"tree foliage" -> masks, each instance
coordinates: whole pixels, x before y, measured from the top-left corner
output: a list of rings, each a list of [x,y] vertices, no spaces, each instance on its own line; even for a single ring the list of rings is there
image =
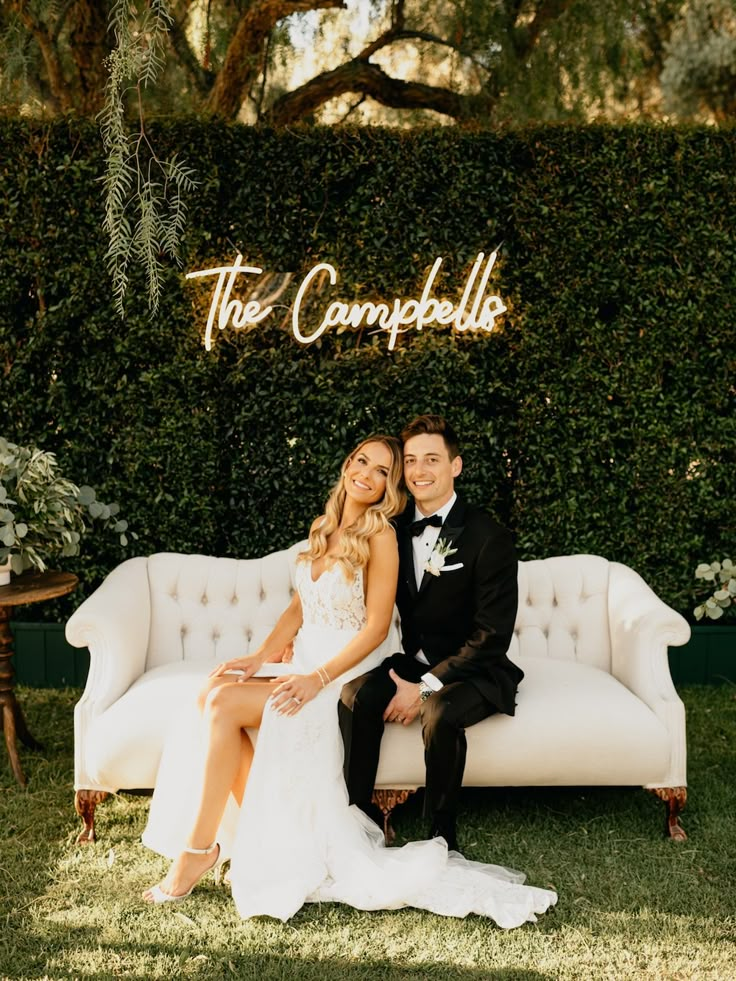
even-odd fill
[[[332,121],[409,123],[442,121],[482,127],[597,117],[618,120],[636,115],[656,118],[666,111],[720,119],[733,116],[734,14],[728,0],[542,0],[323,0],[21,0],[7,0],[0,9],[2,98],[7,110],[50,115],[71,112],[94,117],[103,107],[109,71],[116,71],[114,52],[124,34],[160,52],[156,86],[140,93],[146,112],[213,114],[228,120],[290,125],[298,121]],[[165,19],[169,20],[164,49],[151,41]]]
[[[666,106],[673,115],[686,119],[708,118],[720,123],[736,118],[736,9],[730,0],[699,0],[684,6],[682,18],[677,24],[668,43],[662,74],[662,84]]]

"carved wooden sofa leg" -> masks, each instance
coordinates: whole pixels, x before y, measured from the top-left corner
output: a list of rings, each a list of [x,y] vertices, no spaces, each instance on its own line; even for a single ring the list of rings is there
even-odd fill
[[[395,832],[391,824],[391,816],[395,807],[406,802],[411,794],[415,793],[415,790],[404,790],[380,789],[373,792],[372,802],[381,810],[384,818],[384,835],[387,846],[391,844],[395,838]]]
[[[84,789],[75,791],[75,808],[83,822],[83,828],[76,840],[76,844],[85,844],[92,843],[96,840],[94,823],[96,806],[108,797],[108,792],[95,790]]]
[[[665,834],[675,841],[683,841],[687,839],[687,834],[679,822],[679,815],[685,806],[687,798],[687,787],[673,787],[671,788],[649,788],[650,792],[665,802],[667,809]]]

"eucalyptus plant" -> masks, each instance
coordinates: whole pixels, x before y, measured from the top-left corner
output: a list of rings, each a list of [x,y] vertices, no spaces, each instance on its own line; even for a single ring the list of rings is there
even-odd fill
[[[96,492],[89,486],[78,486],[60,473],[55,454],[30,446],[19,446],[0,436],[0,565],[10,560],[12,571],[17,574],[32,567],[44,572],[57,557],[75,556],[79,553],[81,540],[88,529],[87,521],[95,521],[119,536],[120,543],[124,546],[128,543],[127,522],[119,517],[119,507],[116,503],[106,504],[97,499]]]
[[[728,611],[732,613],[736,606],[736,567],[730,558],[724,558],[721,562],[703,563],[699,564],[695,571],[695,578],[719,585],[710,597],[694,609],[694,615],[697,620],[701,620],[704,616],[713,620],[719,619]]]

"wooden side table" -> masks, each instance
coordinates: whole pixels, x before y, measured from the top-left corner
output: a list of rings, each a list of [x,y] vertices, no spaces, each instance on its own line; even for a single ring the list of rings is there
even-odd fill
[[[69,593],[78,585],[78,578],[73,574],[53,571],[41,572],[27,572],[12,579],[9,585],[0,586],[0,704],[5,742],[13,774],[21,787],[26,787],[27,781],[21,766],[16,745],[16,736],[27,747],[35,749],[41,748],[41,744],[31,735],[14,691],[14,672],[11,662],[13,651],[13,639],[9,621],[11,610],[14,607],[60,597]]]

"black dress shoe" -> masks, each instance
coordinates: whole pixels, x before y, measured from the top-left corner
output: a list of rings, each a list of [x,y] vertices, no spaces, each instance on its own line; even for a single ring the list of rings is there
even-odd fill
[[[449,851],[459,851],[457,836],[454,821],[446,820],[436,820],[432,823],[430,833],[430,838],[443,837],[447,843]]]

